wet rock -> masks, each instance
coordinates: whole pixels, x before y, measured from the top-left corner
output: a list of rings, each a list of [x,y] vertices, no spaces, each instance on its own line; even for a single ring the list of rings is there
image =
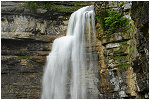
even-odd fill
[[[20,98],[18,99],[25,98],[31,99],[40,98],[41,96],[41,86],[42,82],[43,70],[45,68],[46,60],[46,56],[48,55],[51,50],[53,41],[57,38],[65,35],[67,30],[68,20],[72,12],[77,9],[80,8],[85,5],[90,4],[88,3],[84,4],[84,3],[80,5],[73,2],[69,2],[57,1],[59,2],[52,1],[52,2],[57,5],[66,8],[70,7],[74,9],[70,11],[63,11],[46,10],[41,8],[35,9],[37,10],[32,10],[27,7],[20,7],[19,4],[24,4],[24,2],[18,1],[13,2],[9,1],[4,1],[2,2],[1,3],[1,15],[2,13],[1,20],[1,42],[2,46],[1,51],[2,58],[1,60],[2,64],[1,66],[2,90],[2,98],[7,98],[5,99],[11,98],[15,99]],[[87,75],[87,80],[92,79],[93,83],[88,85],[90,85],[89,92],[88,96],[92,98],[98,98],[99,91],[95,89],[97,89],[97,84],[98,80],[96,75],[90,73],[90,75]],[[94,71],[91,73],[98,73],[97,69],[91,68],[90,71]],[[77,5],[78,7],[74,7],[74,5]],[[93,61],[96,61],[97,57],[96,59],[93,59]],[[68,94],[69,98],[70,94]],[[97,66],[96,63],[95,66]]]
[[[2,92],[2,98],[14,98],[12,99],[19,98],[30,98],[28,99],[35,98],[40,98],[41,94],[41,84],[44,65],[45,67],[46,57],[50,52],[52,45],[52,44],[55,38],[60,37],[60,35],[56,35],[56,34],[65,33],[67,26],[66,15],[68,18],[68,15],[62,14],[63,18],[58,19],[59,24],[51,18],[54,15],[44,14],[49,12],[46,12],[48,11],[42,9],[38,9],[37,12],[33,13],[33,11],[29,10],[31,9],[19,7],[18,4],[23,2],[10,2],[4,1],[1,6],[2,14],[1,33],[2,42],[1,40],[2,46],[1,51],[2,59],[1,57],[2,66],[1,64]],[[47,15],[45,16],[41,16],[41,14]],[[63,20],[64,21],[66,21],[64,26]],[[55,16],[56,17],[60,15]]]
[[[100,98],[107,98],[108,95],[110,99],[111,98],[148,98],[148,94],[149,92],[145,88],[149,89],[148,84],[149,77],[148,79],[149,74],[148,63],[148,51],[148,44],[149,46],[148,40],[149,42],[148,35],[148,9],[149,7],[148,2],[135,2],[131,3],[133,4],[131,8],[131,16],[129,16],[130,3],[129,2],[129,7],[124,7],[127,5],[123,5],[124,9],[122,10],[125,15],[124,17],[127,17],[134,20],[135,24],[135,26],[133,22],[130,22],[131,27],[132,26],[131,30],[124,34],[120,33],[113,33],[109,35],[106,35],[107,32],[104,32],[101,28],[98,33],[99,33],[98,39],[100,40],[99,45],[102,47],[98,49],[99,59],[99,63],[100,83],[100,89],[99,87],[100,93],[101,93]],[[109,6],[113,8],[118,7],[109,2]],[[104,2],[103,5],[105,5],[103,9],[107,9],[107,6]],[[102,9],[101,5],[100,7],[99,5],[99,9]],[[143,15],[146,14],[146,16]]]
[[[120,32],[118,33],[114,33],[109,36],[110,37],[105,37],[103,36],[100,38],[102,42],[102,43],[104,46],[109,43],[113,43],[117,42],[128,41],[130,39],[130,35],[128,34],[124,34]]]
[[[149,76],[149,59],[148,55],[149,57],[148,51],[149,53],[148,47],[149,49],[149,37],[148,39],[149,35],[149,31],[148,33],[149,27],[149,3],[145,1],[146,2],[133,2],[133,3],[131,11],[131,17],[134,21],[135,25],[137,29],[137,30],[134,36],[132,37],[136,37],[134,39],[135,42],[136,40],[137,46],[136,44],[137,49],[136,47],[136,52],[139,54],[135,56],[133,56],[132,64],[134,72],[138,75],[136,77],[137,79],[137,83],[139,88],[138,92],[141,97],[141,98],[145,98],[145,95],[150,92],[146,90],[144,90],[149,88],[148,86],[149,82],[148,84]]]
[[[119,47],[121,45],[118,43],[109,43],[111,44],[107,44],[106,47],[107,48],[112,48]]]

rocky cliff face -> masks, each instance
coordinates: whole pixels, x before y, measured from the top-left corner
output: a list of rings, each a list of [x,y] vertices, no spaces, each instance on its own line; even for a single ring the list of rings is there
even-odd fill
[[[2,64],[1,68],[2,84],[1,82],[2,90],[2,98],[14,98],[12,99],[19,98],[26,98],[30,99],[34,98],[40,98],[41,96],[41,84],[43,74],[43,70],[45,66],[46,61],[46,57],[49,53],[51,49],[52,45],[54,39],[59,37],[65,35],[69,18],[72,12],[83,6],[92,4],[85,3],[67,2],[52,2],[55,4],[59,6],[63,6],[64,8],[69,7],[73,8],[72,10],[68,11],[66,11],[47,10],[39,8],[34,10],[28,9],[30,8],[20,6],[20,3],[25,3],[23,2],[12,2],[4,1],[2,2],[1,3],[1,15],[1,41],[2,45],[1,52],[1,60]],[[98,98],[99,91],[98,91],[96,86],[98,81],[96,77],[95,78],[95,73],[98,74],[97,69],[91,69],[86,73],[88,73],[86,79],[88,80],[92,79],[90,80],[94,83],[89,83],[90,85],[89,90],[89,94],[87,98]]]
[[[134,43],[136,43],[136,50],[137,54],[136,55],[132,54],[131,56],[133,57],[132,62],[131,60],[133,70],[136,74],[137,83],[139,87],[139,89],[138,94],[141,95],[141,98],[147,98],[149,93],[149,2],[133,2],[131,12],[131,16],[134,21],[135,25],[135,26],[137,29],[135,33],[133,35],[134,38],[133,39]]]
[[[63,35],[64,35],[67,29],[68,19],[71,14],[75,9],[70,11],[52,11],[41,9],[32,10],[28,8],[24,7],[20,7],[19,4],[24,2],[8,2],[3,1],[1,4],[1,64],[1,94],[2,98],[29,98],[27,99],[36,98],[40,98],[41,92],[41,82],[46,60],[46,55],[48,55],[51,49],[52,44],[54,39]],[[89,87],[89,98],[113,98],[149,98],[149,62],[148,64],[149,56],[149,13],[149,2],[132,2],[131,8],[121,9],[118,11],[124,12],[125,15],[131,15],[132,20],[130,24],[132,28],[125,34],[118,32],[115,33],[106,38],[103,30],[101,29],[97,31],[97,54],[95,54],[96,57],[98,53],[99,61],[99,66],[93,69],[89,69],[87,77],[87,80],[90,80],[94,83],[89,83],[91,87]],[[102,8],[108,8],[108,7],[116,9],[118,7],[110,2],[95,2],[95,10],[96,12]],[[55,4],[66,7],[72,7],[76,6],[77,9],[81,7],[90,4],[86,3],[60,2],[54,2]],[[95,77],[96,74],[98,69],[99,75],[99,80]],[[98,28],[101,24],[97,22],[96,27]],[[99,92],[96,86],[99,81],[98,85]]]
[[[2,84],[1,82],[2,90],[2,98],[40,98],[41,93],[41,81],[43,73],[43,69],[45,65],[46,59],[46,55],[48,55],[51,49],[52,43],[55,38],[65,33],[67,28],[68,18],[71,13],[72,12],[65,13],[49,12],[45,10],[41,9],[37,9],[36,11],[31,10],[28,8],[20,7],[18,4],[22,2],[7,2],[3,1],[1,6],[1,15],[2,13],[1,20],[1,41],[2,45],[1,52],[1,60],[2,64],[1,69]]]
[[[96,26],[98,31],[97,30],[97,35],[98,39],[97,42],[98,48],[97,48],[99,56],[99,68],[100,82],[99,84],[100,98],[149,98],[148,93],[148,88],[149,90],[148,83],[149,70],[148,65],[149,67],[148,60],[149,60],[148,55],[148,35],[149,37],[148,28],[148,9],[149,7],[148,2],[133,2],[131,8],[121,10],[123,11],[125,15],[131,15],[133,21],[130,22],[131,29],[126,32],[128,33],[120,33],[122,32],[115,33],[111,34],[113,35],[106,36],[107,33],[102,30],[103,29],[98,29],[100,25],[98,22]],[[103,3],[97,3],[96,13],[99,10],[103,9],[112,8],[118,8],[110,2],[107,2]]]

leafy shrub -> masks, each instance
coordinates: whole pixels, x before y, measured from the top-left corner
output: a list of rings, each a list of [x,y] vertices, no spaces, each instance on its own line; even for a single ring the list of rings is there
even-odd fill
[[[33,10],[38,8],[37,2],[29,1],[25,1],[25,3],[27,3],[26,7],[28,7],[32,9]]]
[[[124,68],[132,65],[129,64],[121,64],[123,65],[119,65],[118,68],[120,69],[124,69]]]
[[[123,14],[119,13],[115,10],[113,9],[109,9],[108,12],[108,17],[104,18],[105,24],[105,28],[114,32],[116,30],[122,27],[124,27],[129,24],[129,20],[128,19],[123,17]]]
[[[126,27],[129,23],[129,19],[128,19],[124,17],[123,18],[123,14],[117,12],[117,11],[113,9],[109,9],[107,10],[99,11],[98,15],[96,17],[96,21],[99,22],[100,22],[101,26],[104,31],[109,31],[113,33],[117,31],[123,32],[121,31],[125,32],[128,30],[126,28],[122,30],[118,30],[122,28],[122,27]]]
[[[73,8],[66,8],[53,4],[50,6],[50,10],[55,9],[53,10],[65,11],[65,12],[73,10]]]
[[[73,8],[66,8],[62,7],[59,5],[57,5],[50,1],[42,1],[44,2],[36,1],[27,1],[23,2],[27,4],[24,5],[20,3],[19,6],[26,7],[30,8],[30,9],[34,10],[38,8],[40,8],[48,10],[54,10],[65,11],[65,12],[73,10]]]
[[[44,9],[50,10],[51,8],[54,4],[55,3],[49,2],[45,2],[42,7]]]
[[[105,31],[106,30],[105,25],[104,17],[105,19],[108,15],[108,12],[105,10],[101,10],[103,11],[99,11],[97,16],[95,18],[96,22],[100,23],[101,24],[101,28]]]

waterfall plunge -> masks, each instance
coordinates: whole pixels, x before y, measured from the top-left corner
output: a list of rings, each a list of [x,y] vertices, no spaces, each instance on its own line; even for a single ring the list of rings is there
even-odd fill
[[[61,37],[56,39],[55,40],[53,44],[51,53],[47,56],[47,62],[46,67],[43,78],[42,98],[44,99],[48,98],[51,99],[56,98],[60,99],[67,98],[87,98],[87,90],[86,92],[87,87],[87,83],[85,79],[86,70],[88,69],[89,64],[87,64],[85,46],[86,48],[86,41],[87,41],[85,32],[88,31],[89,39],[89,48],[91,48],[91,40],[96,41],[93,39],[91,39],[91,34],[94,39],[95,37],[95,18],[94,7],[93,5],[91,6],[87,6],[80,9],[74,12],[71,16],[69,20],[69,22],[66,36]],[[90,53],[90,59],[91,59],[93,58],[91,50]],[[92,64],[91,60],[90,60],[90,64]],[[94,32],[91,32],[91,28],[92,30]]]

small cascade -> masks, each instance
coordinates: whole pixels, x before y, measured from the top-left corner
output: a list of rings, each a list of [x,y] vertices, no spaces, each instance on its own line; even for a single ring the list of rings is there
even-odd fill
[[[87,90],[89,85],[88,84],[93,82],[88,82],[87,78],[86,80],[87,73],[90,67],[95,65],[95,63],[91,61],[95,58],[92,53],[93,48],[94,49],[92,45],[94,44],[96,38],[95,31],[95,16],[94,7],[92,4],[91,6],[87,6],[80,9],[74,12],[71,16],[69,20],[67,32],[66,36],[65,36],[55,39],[52,47],[52,51],[50,53],[47,57],[47,61],[45,70],[43,78],[42,89],[42,97],[40,98],[47,99],[53,99],[58,98],[56,99],[74,98],[72,99],[78,98],[82,99],[83,98],[88,98],[88,94]],[[89,52],[88,52],[84,49],[89,48]],[[86,59],[89,58],[89,60]]]

